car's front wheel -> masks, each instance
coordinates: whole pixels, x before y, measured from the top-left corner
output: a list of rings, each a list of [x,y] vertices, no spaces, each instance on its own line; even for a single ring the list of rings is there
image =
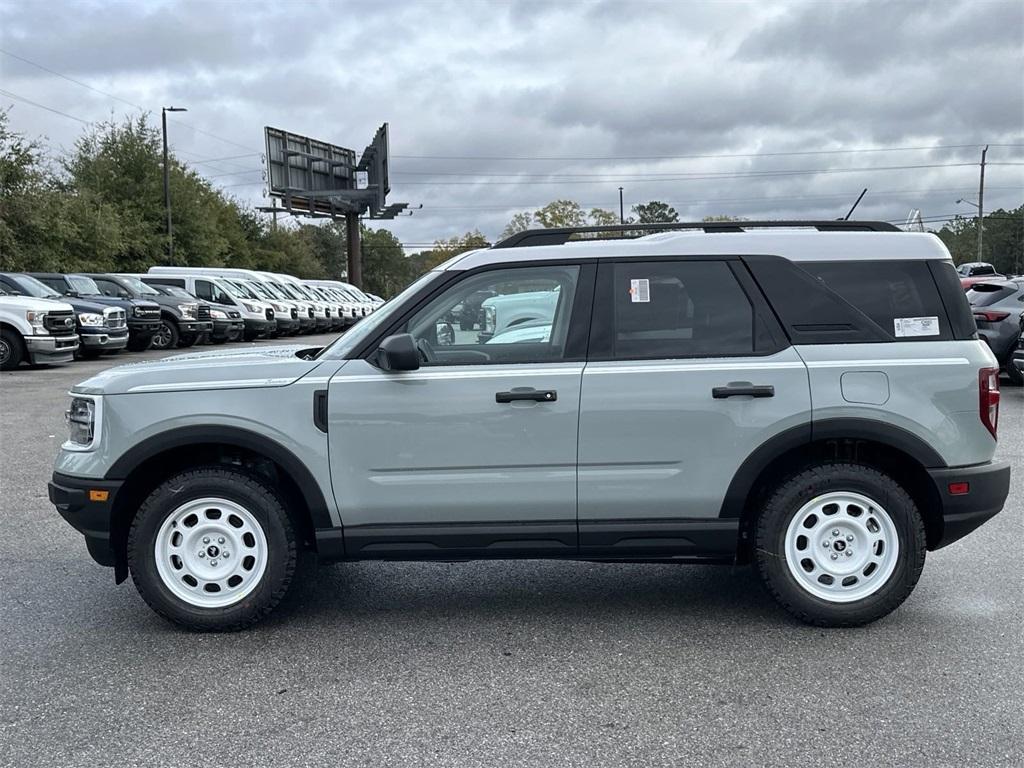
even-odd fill
[[[910,595],[920,576],[925,561],[926,541],[922,519],[910,495],[893,478],[871,467],[837,462],[810,468],[777,485],[758,518],[756,530],[756,562],[765,585],[782,607],[804,622],[820,626],[855,626],[869,623],[893,611]]]
[[[175,348],[178,345],[180,337],[177,325],[172,321],[162,317],[158,331],[153,335],[152,348],[159,350],[166,350]]]
[[[261,478],[233,468],[207,467],[179,473],[156,488],[143,503],[130,528],[128,543],[128,563],[136,587],[148,604],[160,615],[188,629],[204,631],[228,631],[246,628],[267,616],[286,594],[295,571],[297,559],[296,538],[286,510],[275,490]]]

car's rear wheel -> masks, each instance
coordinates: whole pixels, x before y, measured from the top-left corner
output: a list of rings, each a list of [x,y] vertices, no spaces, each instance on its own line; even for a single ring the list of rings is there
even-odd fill
[[[893,478],[873,468],[854,464],[823,464],[804,471],[781,483],[772,493],[756,523],[756,564],[769,591],[786,610],[805,622],[820,626],[855,626],[869,623],[893,611],[908,597],[919,579],[925,560],[926,542],[923,521],[911,497]]]
[[[1012,359],[1006,367],[1008,377],[1011,384],[1015,386],[1024,386],[1024,372],[1014,366]]]
[[[297,563],[296,539],[286,509],[274,489],[261,478],[233,468],[207,467],[179,473],[156,488],[141,506],[130,528],[128,544],[128,563],[135,585],[144,599],[158,614],[188,629],[207,631],[240,630],[257,622],[271,612],[288,591]]]

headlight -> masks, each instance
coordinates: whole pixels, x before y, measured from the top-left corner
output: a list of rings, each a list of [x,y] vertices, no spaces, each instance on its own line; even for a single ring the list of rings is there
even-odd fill
[[[287,312],[287,307],[281,304],[277,303],[272,303],[273,308],[276,312],[281,313]]]
[[[240,303],[248,312],[260,314],[262,311],[259,307],[253,304],[244,301]]]
[[[227,313],[221,310],[211,308],[211,318],[216,319],[227,319],[228,317]]]
[[[43,335],[48,334],[48,330],[45,328],[44,321],[47,315],[47,312],[30,311],[26,311],[26,319],[36,334]]]
[[[484,309],[484,331],[494,332],[496,328],[496,309],[492,306],[486,306]]]
[[[195,319],[197,316],[197,304],[193,303],[188,304],[178,305],[178,308],[184,318]]]
[[[92,445],[97,436],[96,429],[97,401],[91,398],[79,397],[73,397],[70,407],[66,414],[66,418],[69,429],[69,443],[80,448],[88,447]]]
[[[104,318],[102,315],[93,313],[80,313],[78,316],[79,323],[84,326],[104,326]]]
[[[145,314],[145,310],[141,307],[135,306],[132,311],[133,316],[137,317],[141,317]]]

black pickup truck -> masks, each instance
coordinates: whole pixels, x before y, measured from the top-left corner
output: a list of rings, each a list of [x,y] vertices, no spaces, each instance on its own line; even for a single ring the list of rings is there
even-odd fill
[[[171,349],[177,347],[190,347],[213,330],[210,304],[194,298],[185,302],[181,298],[164,295],[134,276],[106,273],[88,273],[105,296],[123,299],[138,299],[157,303],[160,308],[160,326],[153,338],[152,347],[158,349]]]
[[[74,298],[82,298],[97,304],[122,309],[125,314],[129,336],[127,347],[130,351],[143,351],[151,346],[154,337],[160,328],[160,306],[153,301],[130,298],[124,299],[104,295],[94,280],[84,274],[36,273],[28,273],[64,296]]]

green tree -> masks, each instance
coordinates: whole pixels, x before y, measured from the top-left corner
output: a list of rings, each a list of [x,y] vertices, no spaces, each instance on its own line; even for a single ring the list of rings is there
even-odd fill
[[[453,237],[446,240],[437,240],[431,249],[416,255],[418,262],[422,264],[423,271],[431,269],[453,257],[470,250],[489,247],[490,243],[480,232],[475,230],[461,236]]]
[[[678,222],[679,218],[676,210],[666,203],[655,200],[644,204],[636,204],[632,209],[636,215],[639,223],[663,223]]]
[[[363,276],[363,286],[367,291],[383,297],[389,298],[399,292],[419,274],[419,264],[406,256],[399,240],[394,234],[385,229],[374,230],[363,226],[361,235]]]
[[[534,213],[534,219],[543,228],[577,227],[584,226],[586,222],[586,214],[577,202],[569,200],[561,199],[553,201]]]
[[[500,235],[501,239],[505,239],[513,235],[531,228],[534,220],[532,214],[528,212],[515,213]]]
[[[977,249],[977,219],[958,216],[936,233],[943,241],[957,264],[981,260],[992,263],[996,270],[1004,274],[1020,274],[1024,269],[1024,204],[1013,210],[998,209],[984,216],[983,249],[980,260]]]
[[[589,223],[595,226],[612,226],[620,224],[620,218],[618,214],[608,210],[599,208],[592,208],[589,214]]]

